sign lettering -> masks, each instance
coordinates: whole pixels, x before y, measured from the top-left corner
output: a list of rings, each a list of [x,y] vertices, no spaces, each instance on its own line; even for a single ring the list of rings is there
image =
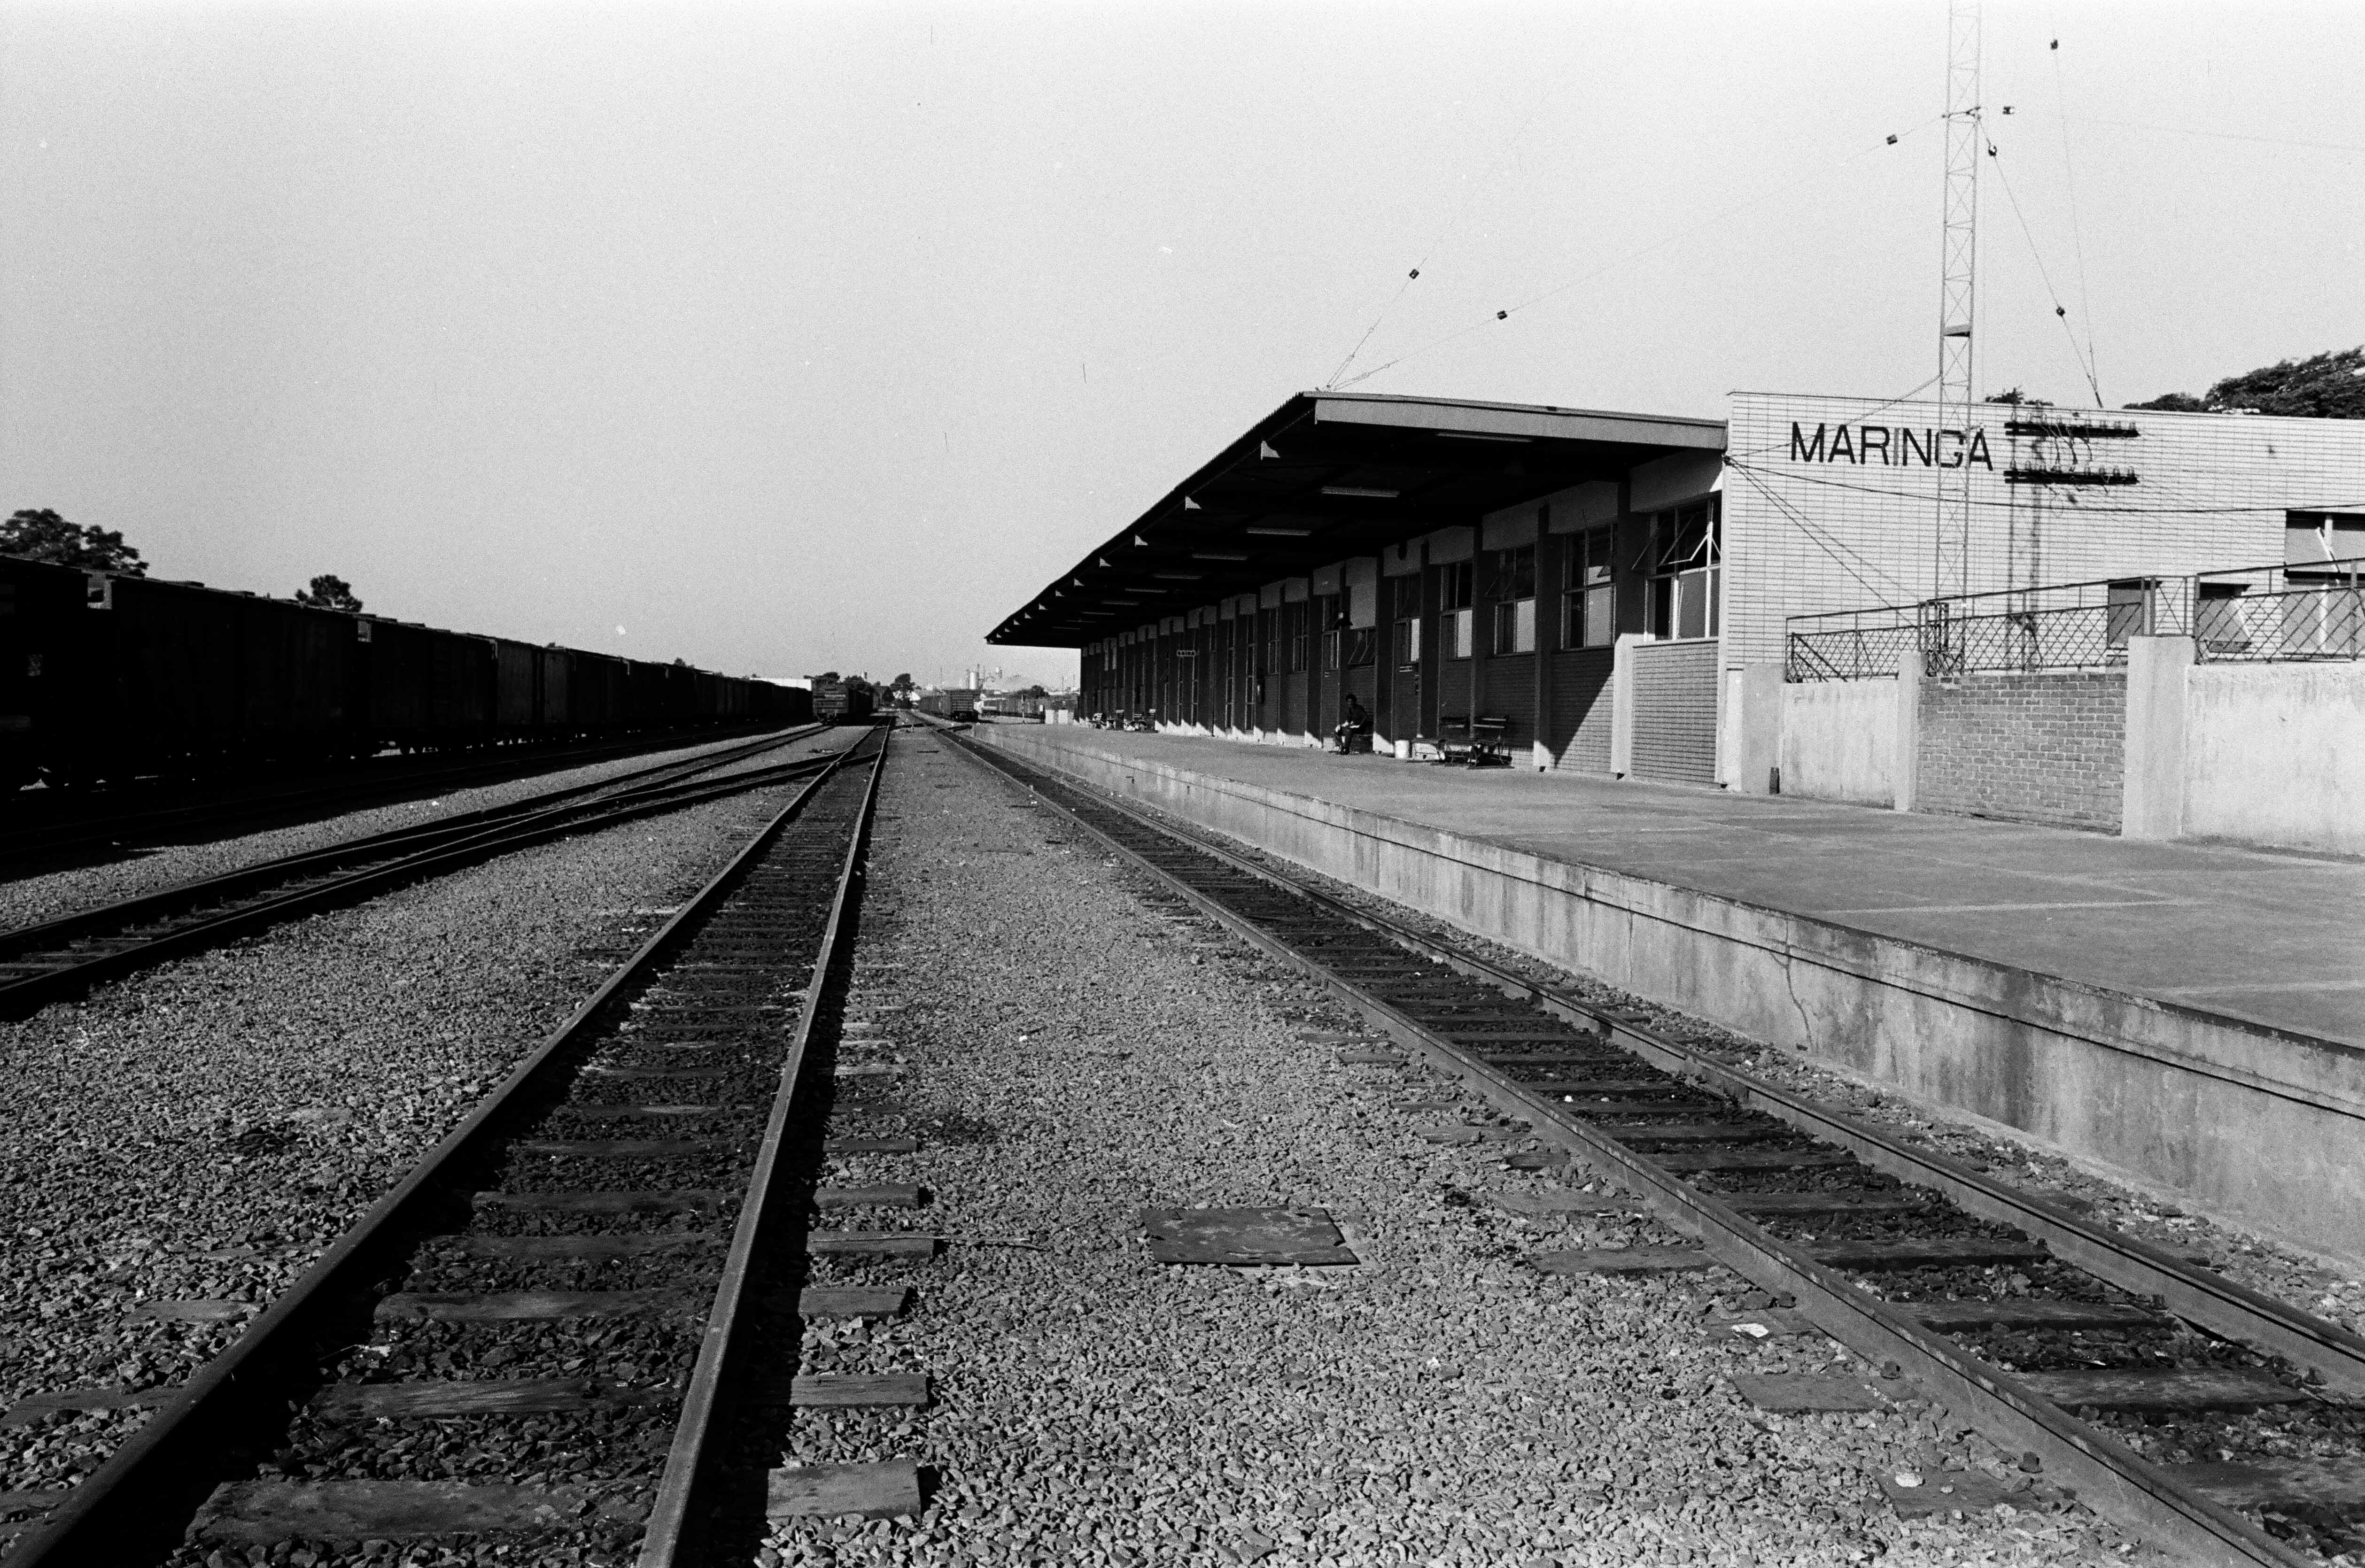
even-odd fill
[[[1788,456],[1792,462],[1830,464],[1844,462],[1857,465],[1911,466],[1960,468],[1967,462],[1993,471],[1994,466],[1983,428],[1973,428],[1967,436],[1962,431],[1864,424],[1818,425],[1810,439],[1798,420],[1791,423]]]

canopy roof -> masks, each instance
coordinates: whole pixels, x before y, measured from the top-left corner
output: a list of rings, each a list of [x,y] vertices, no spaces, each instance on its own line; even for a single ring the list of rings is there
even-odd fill
[[[1182,612],[1446,527],[1474,524],[1484,515],[1592,480],[1616,480],[1638,465],[1677,454],[1723,450],[1723,421],[1392,396],[1310,392],[1294,396],[995,628],[986,640],[1000,644],[1079,647],[1155,619]]]

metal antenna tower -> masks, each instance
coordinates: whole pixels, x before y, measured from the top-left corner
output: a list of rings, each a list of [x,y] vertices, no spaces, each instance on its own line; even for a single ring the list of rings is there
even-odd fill
[[[1982,132],[1980,112],[1981,0],[1950,0],[1939,378],[1942,430],[1958,431],[1964,443],[1957,465],[1939,472],[1933,596],[1943,598],[1970,592],[1971,498],[1968,449],[1974,406],[1974,339],[1977,186]]]

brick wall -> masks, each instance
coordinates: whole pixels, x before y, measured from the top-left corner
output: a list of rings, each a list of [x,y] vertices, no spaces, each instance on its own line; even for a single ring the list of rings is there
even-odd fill
[[[2120,825],[2126,679],[2123,672],[1968,675],[1955,680],[1925,679],[1921,691],[1917,808],[1941,813],[1984,816],[2114,832]]]

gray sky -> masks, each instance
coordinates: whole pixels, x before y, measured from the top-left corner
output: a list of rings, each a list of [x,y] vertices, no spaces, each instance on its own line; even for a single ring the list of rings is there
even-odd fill
[[[1351,377],[1410,353],[1362,389],[1718,416],[1733,387],[1898,396],[1935,372],[1944,5],[893,5],[811,6],[41,5],[0,11],[0,508],[44,506],[126,533],[163,575],[286,594],[319,570],[348,577],[373,608],[408,619],[775,675],[836,667],[933,678],[979,657],[1040,679],[1070,678],[1071,654],[983,648],[984,631],[1287,394],[1323,384],[1378,317]],[[1981,381],[2069,401],[2088,395],[2028,238],[2116,404],[2365,339],[2365,135],[2353,114],[2365,6],[2003,6],[1988,7],[1986,96],[1999,156],[1982,171]]]

